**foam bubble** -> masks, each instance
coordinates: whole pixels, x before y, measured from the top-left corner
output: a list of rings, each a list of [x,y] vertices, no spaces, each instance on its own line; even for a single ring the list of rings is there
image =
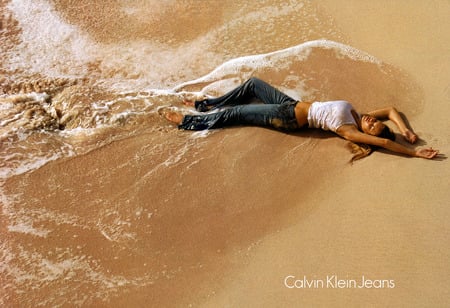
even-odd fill
[[[35,155],[38,153],[30,153],[26,157],[24,156],[16,155],[2,156],[5,162],[9,163],[0,165],[0,179],[6,179],[12,176],[17,175],[23,174],[32,170],[38,169],[50,162],[55,161],[64,157],[69,157],[75,154],[73,151],[66,151],[64,154],[62,150],[61,152],[53,153],[44,157],[39,155]]]
[[[111,274],[105,271],[92,256],[78,253],[68,248],[56,248],[53,254],[49,252],[45,255],[36,251],[30,251],[20,245],[13,245],[7,242],[0,242],[0,273],[9,279],[1,286],[6,289],[7,294],[22,293],[26,289],[27,296],[21,298],[21,304],[27,306],[49,306],[56,307],[63,306],[69,303],[79,306],[86,306],[95,299],[107,302],[110,296],[116,293],[119,288],[130,286],[144,286],[153,284],[154,278],[148,274],[141,277],[127,277]],[[81,288],[84,292],[73,292],[74,284],[66,281],[74,281],[83,282],[74,286]],[[45,298],[41,293],[41,289],[46,289]],[[0,298],[0,302],[5,300],[9,298]]]
[[[288,69],[293,62],[303,62],[310,56],[312,51],[317,48],[334,50],[338,56],[342,56],[347,57],[353,60],[373,63],[381,66],[382,62],[369,54],[347,45],[329,40],[316,40],[303,43],[299,45],[265,54],[246,56],[233,59],[224,63],[205,76],[199,78],[179,85],[174,88],[174,91],[179,91],[188,86],[194,84],[206,83],[223,79],[225,76],[228,78],[234,77],[240,80],[249,78],[259,69],[263,68]]]
[[[76,73],[78,75],[86,73],[86,64],[93,59],[91,55],[93,51],[93,42],[75,26],[65,23],[58,15],[52,6],[48,2],[40,0],[28,1],[13,0],[9,3],[8,7],[13,13],[18,21],[22,30],[20,35],[21,43],[13,50],[9,52],[10,69],[21,69],[40,74],[44,73],[50,76],[57,77]]]
[[[46,237],[50,231],[45,229],[37,229],[32,226],[31,222],[22,222],[17,224],[8,226],[8,231],[13,232],[28,234],[40,237]]]

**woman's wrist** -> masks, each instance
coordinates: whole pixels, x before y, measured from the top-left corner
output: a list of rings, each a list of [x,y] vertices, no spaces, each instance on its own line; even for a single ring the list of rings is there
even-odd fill
[[[417,135],[410,130],[409,129],[405,129],[403,133],[402,131],[402,134],[406,140],[412,144],[414,144],[417,140]]]

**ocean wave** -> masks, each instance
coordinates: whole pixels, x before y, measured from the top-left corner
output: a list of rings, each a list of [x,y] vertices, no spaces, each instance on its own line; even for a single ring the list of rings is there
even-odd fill
[[[394,98],[399,109],[413,101],[417,96],[407,79],[399,72],[387,64],[364,52],[347,45],[327,40],[309,41],[289,48],[265,54],[241,57],[226,62],[204,76],[181,84],[172,89],[161,90],[148,88],[140,91],[119,91],[84,80],[73,81],[56,79],[52,82],[47,80],[48,85],[58,85],[53,91],[8,95],[0,96],[0,135],[4,143],[2,175],[11,174],[11,166],[21,161],[15,170],[31,170],[53,160],[74,155],[81,154],[127,136],[134,135],[146,130],[160,130],[169,124],[159,115],[158,110],[165,106],[172,106],[185,113],[192,112],[182,102],[186,100],[194,100],[200,97],[221,95],[253,76],[266,80],[295,99],[307,101],[318,101],[340,99],[350,100],[358,110],[365,111],[383,107]],[[24,151],[14,152],[19,148],[29,148]],[[19,156],[26,153],[27,157]]]

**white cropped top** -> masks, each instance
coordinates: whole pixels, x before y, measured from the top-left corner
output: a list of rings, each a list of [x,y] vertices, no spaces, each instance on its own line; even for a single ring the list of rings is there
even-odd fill
[[[308,123],[310,128],[320,128],[324,130],[328,130],[336,132],[339,127],[346,124],[352,124],[357,125],[351,111],[353,108],[349,102],[345,101],[329,101],[325,102],[315,102],[310,106],[308,114]]]

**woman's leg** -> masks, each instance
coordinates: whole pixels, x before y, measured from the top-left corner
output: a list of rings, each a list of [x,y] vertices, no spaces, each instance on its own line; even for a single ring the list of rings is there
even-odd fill
[[[249,79],[244,83],[233,90],[222,96],[217,98],[207,99],[200,101],[196,101],[195,104],[196,109],[200,111],[206,111],[226,106],[234,106],[248,103],[253,98],[259,99],[266,104],[281,104],[295,101],[294,99],[283,93],[260,79],[254,77]]]
[[[186,115],[183,119],[182,123],[178,126],[180,129],[193,130],[201,130],[225,127],[239,125],[244,125],[270,127],[283,130],[292,130],[298,128],[297,122],[295,116],[295,103],[291,104],[269,105],[262,104],[240,105],[218,112],[200,115]]]

